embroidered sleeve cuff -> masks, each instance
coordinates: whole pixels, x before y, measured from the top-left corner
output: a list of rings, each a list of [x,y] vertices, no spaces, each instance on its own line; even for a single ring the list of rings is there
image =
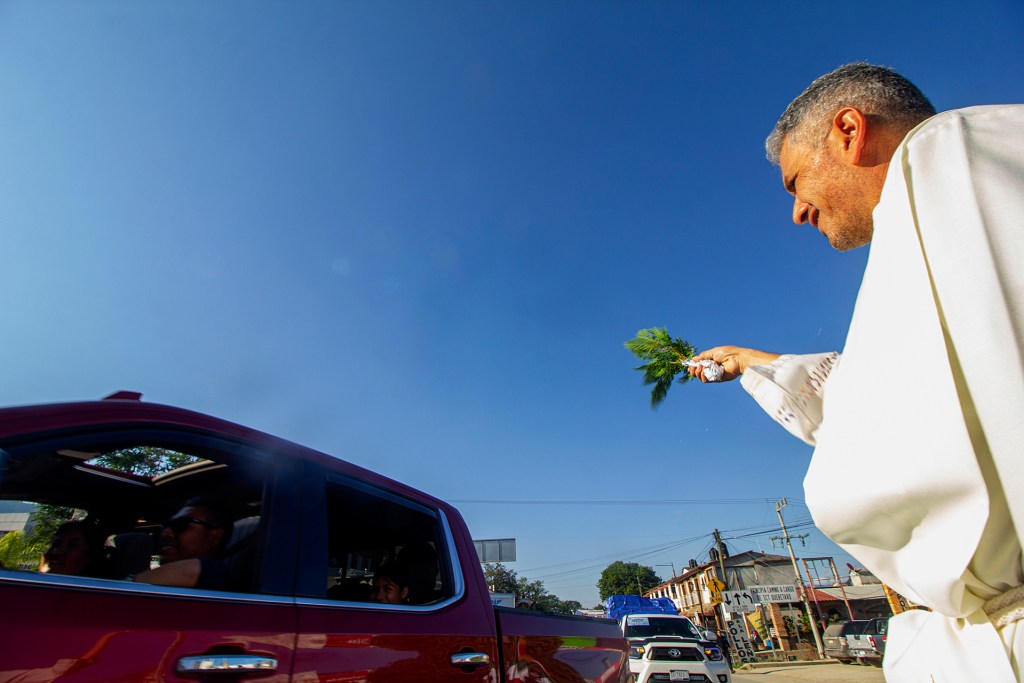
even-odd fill
[[[749,367],[741,376],[741,384],[765,412],[792,434],[810,445],[815,445],[815,434],[822,420],[822,400],[825,381],[840,357],[837,352],[801,355],[782,355],[771,363]]]

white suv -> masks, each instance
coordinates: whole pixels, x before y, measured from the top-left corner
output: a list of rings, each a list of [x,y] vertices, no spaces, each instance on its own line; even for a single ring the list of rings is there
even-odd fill
[[[731,679],[730,667],[717,643],[703,639],[701,633],[687,617],[665,614],[634,614],[623,616],[620,620],[620,626],[630,645],[630,670],[636,683],[653,683],[661,681],[686,681],[716,683],[728,683]]]

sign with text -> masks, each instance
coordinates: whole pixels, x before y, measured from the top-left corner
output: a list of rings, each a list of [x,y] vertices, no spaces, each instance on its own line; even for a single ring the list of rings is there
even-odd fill
[[[921,607],[887,585],[883,583],[882,586],[889,603],[891,609],[894,615],[913,609]]]
[[[730,640],[739,657],[742,662],[754,662],[756,659],[753,648],[747,635],[744,623],[744,619],[742,617],[738,619],[727,619],[725,622]]]
[[[516,607],[515,595],[512,593],[497,593],[491,592],[490,595],[491,602],[493,606],[512,607],[512,608]]]
[[[799,598],[795,586],[791,585],[764,585],[762,586],[751,586],[750,589],[756,593],[757,601],[763,603],[794,603],[799,602]]]
[[[754,611],[757,600],[755,594],[750,590],[745,589],[741,590],[728,590],[722,592],[722,603],[726,611],[730,613],[739,612],[749,612]]]

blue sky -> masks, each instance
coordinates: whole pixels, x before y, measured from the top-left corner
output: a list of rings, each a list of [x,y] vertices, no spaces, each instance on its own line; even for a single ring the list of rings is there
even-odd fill
[[[656,566],[706,557],[712,529],[722,530],[734,550],[771,549],[776,499],[788,496],[787,520],[807,521],[801,482],[812,449],[783,433],[736,384],[676,386],[656,412],[622,342],[641,328],[659,325],[703,348],[728,343],[794,353],[841,349],[867,250],[838,255],[815,230],[790,223],[790,200],[763,154],[763,140],[788,102],[819,74],[858,58],[892,66],[914,79],[939,109],[1024,101],[1024,6],[1017,2],[769,2],[54,2],[0,4],[0,275],[3,405],[97,398],[119,389],[140,390],[147,400],[203,411],[318,448],[457,503],[476,538],[516,537],[520,559],[511,567],[564,598],[594,604],[599,570],[617,558]],[[800,554],[850,560],[812,527]]]

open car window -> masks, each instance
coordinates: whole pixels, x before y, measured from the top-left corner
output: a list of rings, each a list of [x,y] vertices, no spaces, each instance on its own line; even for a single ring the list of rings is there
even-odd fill
[[[328,561],[323,588],[328,599],[340,601],[383,604],[383,590],[389,582],[398,601],[387,604],[412,606],[435,604],[453,596],[454,591],[449,550],[438,511],[423,506],[371,486],[340,479],[327,483],[327,545]]]
[[[233,592],[258,591],[263,509],[270,459],[256,450],[212,436],[155,429],[112,429],[4,443],[0,456],[0,560],[4,569],[35,573],[42,579],[71,576],[81,579],[127,581],[152,575],[146,573],[168,564],[169,545],[185,547],[190,539],[206,534],[215,539],[205,559],[195,558],[208,578],[216,573],[217,582],[173,584],[146,581],[154,585],[172,585],[177,589],[194,587]],[[179,515],[186,501],[199,498],[215,502],[227,521],[217,524],[220,518],[197,511],[183,521],[185,541],[163,539],[166,522]],[[70,559],[84,545],[90,560],[85,563]]]

